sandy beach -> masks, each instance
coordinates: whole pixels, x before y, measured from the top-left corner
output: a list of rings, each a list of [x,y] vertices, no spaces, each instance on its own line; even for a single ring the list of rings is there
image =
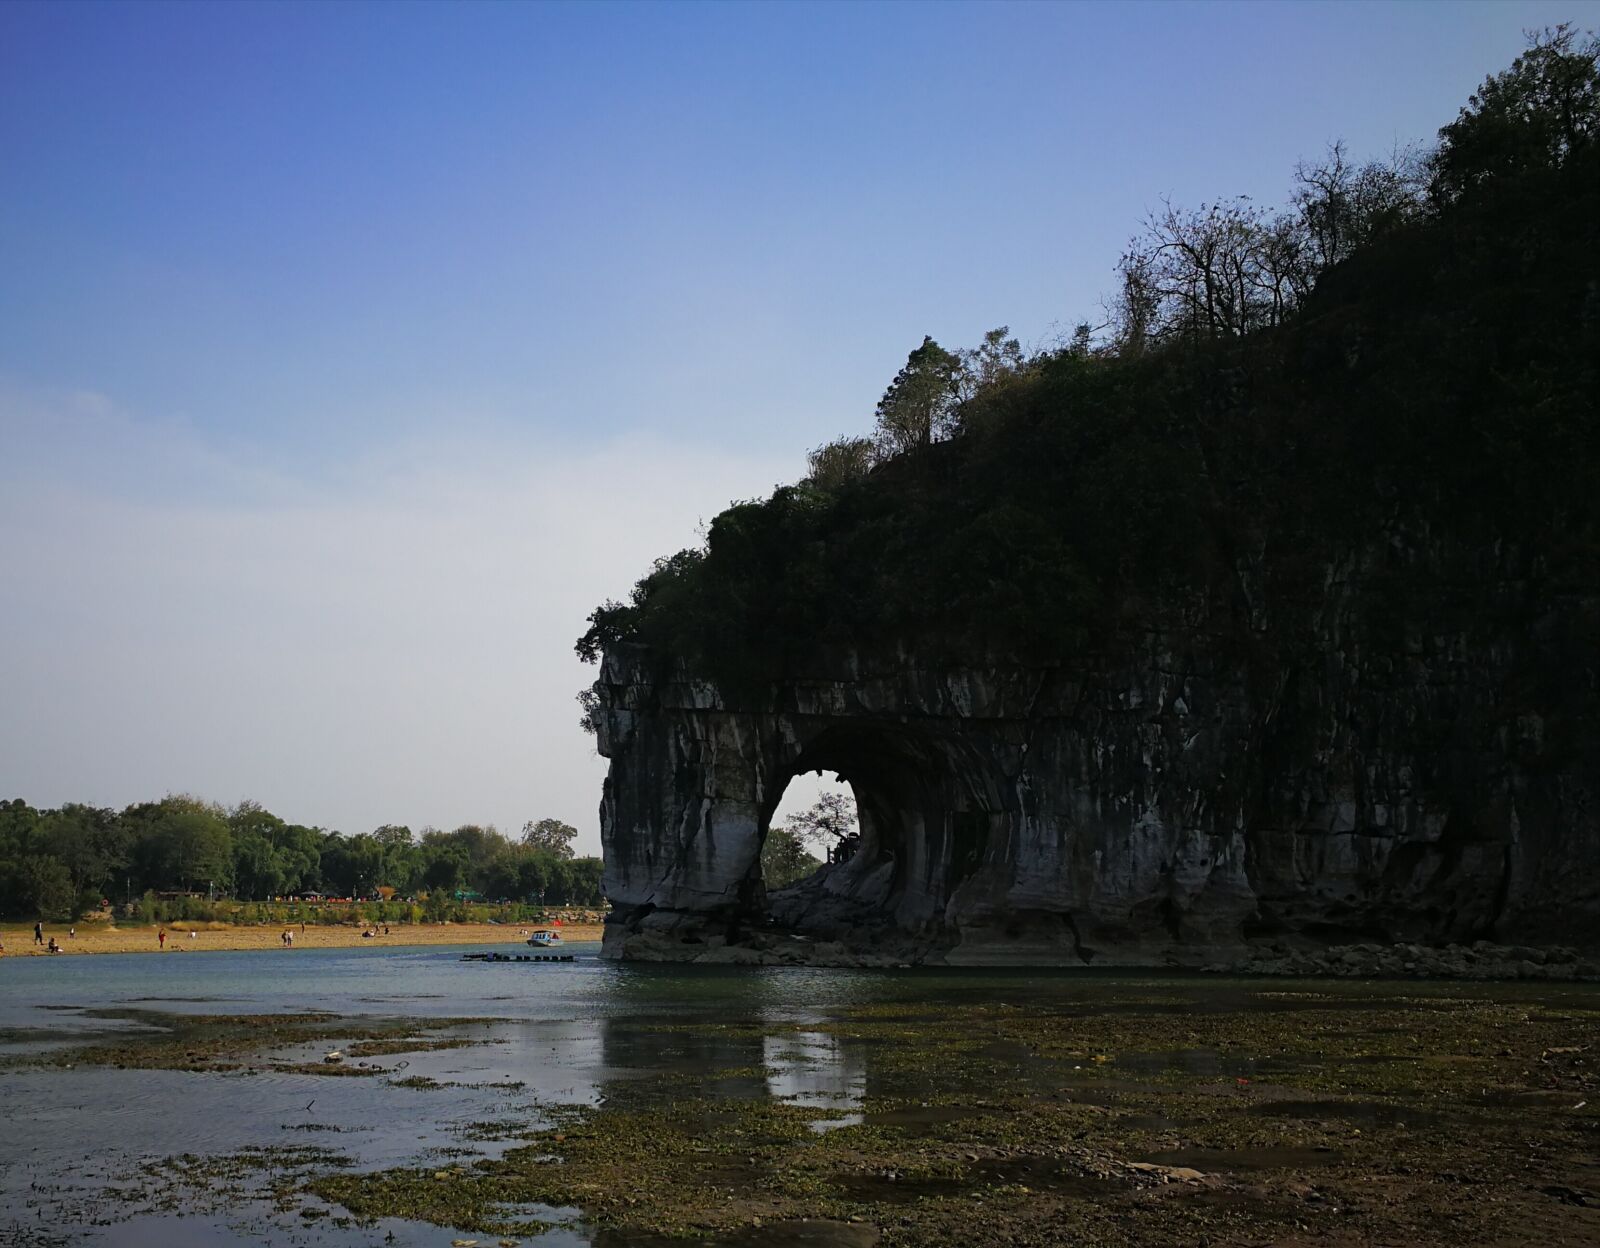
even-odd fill
[[[390,924],[389,935],[364,939],[360,926],[330,925],[236,927],[223,924],[166,924],[166,953],[283,948],[281,937],[285,929],[294,931],[294,948],[362,947],[385,944],[396,946],[502,944],[518,942],[531,924]],[[158,926],[126,925],[111,927],[98,923],[78,924],[76,937],[69,935],[69,924],[44,924],[45,941],[54,936],[65,955],[159,952]],[[7,924],[0,927],[5,956],[49,956],[45,947],[35,945],[32,925]],[[601,924],[563,924],[560,929],[566,942],[600,940]]]

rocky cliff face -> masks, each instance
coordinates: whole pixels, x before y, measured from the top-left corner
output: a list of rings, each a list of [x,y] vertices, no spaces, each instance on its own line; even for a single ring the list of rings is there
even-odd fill
[[[1536,556],[1497,547],[1456,551],[1393,533],[1285,591],[1244,557],[1223,589],[1131,606],[1094,647],[1048,667],[992,659],[935,667],[909,645],[890,653],[826,652],[755,691],[736,693],[641,650],[618,646],[605,656],[600,678],[600,751],[612,761],[602,808],[611,956],[772,960],[776,932],[800,936],[824,960],[1068,963],[1206,963],[1255,941],[1593,939],[1600,928],[1600,727],[1596,720],[1600,597],[1594,586],[1551,584]],[[855,857],[770,897],[759,879],[759,845],[789,779],[812,769],[838,771],[856,791],[864,836]]]

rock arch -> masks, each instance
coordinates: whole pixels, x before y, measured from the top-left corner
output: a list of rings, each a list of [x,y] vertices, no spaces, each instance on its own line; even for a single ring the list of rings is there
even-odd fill
[[[1190,603],[1135,621],[1068,666],[1038,667],[987,656],[965,665],[922,665],[910,649],[822,654],[756,690],[728,691],[690,670],[625,644],[607,650],[597,686],[598,748],[611,761],[601,811],[610,956],[744,961],[833,960],[1202,965],[1239,954],[1247,941],[1535,939],[1600,931],[1594,879],[1600,849],[1593,708],[1520,710],[1533,660],[1515,637],[1517,612],[1473,619],[1435,653],[1360,626],[1351,595],[1316,619],[1311,648],[1272,650],[1247,630],[1248,618]],[[819,767],[843,774],[855,789],[866,827],[861,854],[797,887],[766,893],[755,863],[788,778]],[[1539,661],[1573,688],[1594,687],[1592,643],[1558,633]]]
[[[1197,791],[1176,767],[1160,785],[1151,759],[1165,747],[1143,727],[1152,704],[1177,696],[1176,688],[1138,692],[1107,724],[1108,708],[1088,705],[1081,686],[1037,671],[863,671],[859,659],[844,657],[832,679],[797,680],[736,702],[714,685],[624,646],[608,653],[601,671],[599,750],[612,761],[601,810],[608,896],[614,907],[605,949],[613,957],[739,961],[822,960],[1084,963],[1106,951],[1127,961],[1160,960],[1173,942],[1206,945],[1219,927],[1236,934],[1254,907],[1229,792]],[[757,861],[774,810],[793,775],[820,768],[844,775],[856,793],[865,824],[861,853],[797,886],[766,893]],[[1192,747],[1197,733],[1171,725],[1166,745]]]
[[[809,724],[809,736],[794,747],[765,815],[767,820],[790,777],[814,770],[832,771],[849,784],[855,794],[861,829],[860,846],[847,860],[828,866],[818,877],[771,897],[771,911],[786,926],[835,935],[877,920],[902,930],[928,932],[941,924],[953,895],[1002,854],[1015,818],[985,756],[962,738],[929,725],[874,719]]]

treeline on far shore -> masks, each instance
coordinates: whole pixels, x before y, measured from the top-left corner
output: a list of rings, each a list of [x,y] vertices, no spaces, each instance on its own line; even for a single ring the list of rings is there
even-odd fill
[[[602,907],[600,858],[573,856],[575,829],[555,818],[528,822],[515,840],[491,826],[463,825],[451,831],[391,824],[357,836],[289,823],[249,800],[230,808],[188,795],[170,795],[158,801],[133,804],[120,811],[74,803],[38,810],[21,799],[0,802],[0,916],[66,921],[107,909],[146,921],[184,920],[254,922],[294,920],[392,922],[534,917],[546,907]],[[342,907],[323,898],[352,899]]]
[[[129,902],[116,902],[104,911],[87,910],[75,916],[32,914],[7,919],[25,928],[35,920],[44,922],[47,933],[70,923],[90,925],[77,930],[94,930],[96,918],[108,920],[108,930],[165,924],[239,927],[336,926],[357,928],[414,924],[546,924],[558,919],[563,924],[604,922],[605,907],[519,901],[491,902],[461,899],[452,894],[435,893],[416,898],[399,897],[359,901],[287,897],[269,901],[243,901],[227,898],[210,899],[201,894],[147,892]]]

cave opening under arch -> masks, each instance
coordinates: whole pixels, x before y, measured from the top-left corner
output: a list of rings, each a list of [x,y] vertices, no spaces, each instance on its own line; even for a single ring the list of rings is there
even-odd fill
[[[860,836],[837,861],[826,864],[810,877],[770,891],[760,889],[758,907],[787,926],[827,928],[829,911],[877,911],[900,927],[937,924],[953,892],[978,873],[1007,825],[1002,796],[979,757],[957,737],[930,732],[913,725],[865,722],[826,726],[804,742],[783,770],[782,783],[773,785],[761,812],[760,835],[764,845],[785,794],[796,777],[816,772],[832,775],[854,795]],[[752,872],[760,877],[759,856]]]

